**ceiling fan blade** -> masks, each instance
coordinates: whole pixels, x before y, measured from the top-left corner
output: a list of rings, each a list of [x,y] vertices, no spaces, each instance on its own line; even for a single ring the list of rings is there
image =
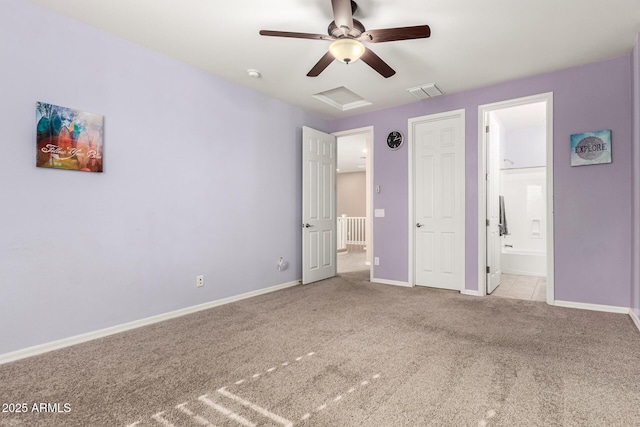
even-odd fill
[[[378,56],[374,52],[367,48],[365,48],[365,53],[359,58],[367,64],[384,77],[388,78],[392,76],[396,73],[391,67]]]
[[[346,33],[353,28],[353,16],[352,11],[351,0],[332,0],[332,5],[334,17],[334,21],[338,28],[347,27]]]
[[[292,38],[308,39],[323,40],[327,40],[332,41],[336,39],[327,35],[308,33],[291,32],[281,31],[264,30],[260,30],[260,35],[267,36],[285,37]]]
[[[331,52],[327,52],[316,64],[307,74],[308,77],[316,77],[333,62],[334,58],[335,59]]]
[[[363,33],[358,40],[374,43],[404,40],[426,38],[430,37],[430,27],[427,25],[422,25],[420,26],[402,27],[385,29],[369,30]]]

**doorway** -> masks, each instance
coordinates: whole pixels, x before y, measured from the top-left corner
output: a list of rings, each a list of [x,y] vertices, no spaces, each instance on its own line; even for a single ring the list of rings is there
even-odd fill
[[[373,127],[367,127],[342,132],[334,133],[337,139],[337,168],[336,172],[337,198],[337,274],[359,271],[367,271],[371,278],[370,258],[372,251],[371,195],[373,144]]]
[[[552,93],[479,106],[480,143],[479,164],[479,295],[493,295],[512,298],[545,301],[552,304],[554,299],[553,268],[553,250],[552,183],[553,177],[552,146]]]

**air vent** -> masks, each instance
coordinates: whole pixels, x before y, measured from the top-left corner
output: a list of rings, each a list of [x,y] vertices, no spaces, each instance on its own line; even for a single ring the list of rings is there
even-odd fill
[[[414,88],[407,89],[412,95],[418,99],[424,99],[429,98],[429,95],[425,92],[423,91],[421,87],[416,87]]]
[[[339,87],[334,89],[329,90],[313,95],[313,97],[334,107],[342,111],[345,111],[369,105],[372,103],[344,87]]]
[[[437,86],[435,83],[432,83],[407,89],[412,95],[418,99],[424,99],[442,95],[443,93]]]

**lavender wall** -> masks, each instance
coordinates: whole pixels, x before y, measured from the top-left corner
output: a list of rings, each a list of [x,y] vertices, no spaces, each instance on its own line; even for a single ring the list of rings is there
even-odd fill
[[[302,124],[328,131],[328,122],[286,104],[232,84],[158,54],[40,8],[24,0],[0,1],[0,94],[0,114],[2,126],[2,158],[0,196],[0,354],[222,298],[300,279],[301,131]],[[35,168],[35,101],[43,101],[105,115],[105,165],[103,174]],[[292,267],[280,274],[275,266],[282,255]],[[197,290],[194,277],[205,274],[205,286]]]
[[[639,35],[632,53],[632,86],[633,106],[632,110],[633,114],[633,181],[633,229],[632,276],[631,301],[631,309],[635,312],[636,316],[640,317],[640,35]]]
[[[409,118],[462,108],[466,108],[466,290],[477,290],[478,200],[478,105],[549,92],[554,92],[555,295],[556,300],[630,307],[631,239],[631,140],[630,55],[614,59],[495,85],[475,90],[438,97],[395,108],[333,121],[331,127],[333,132],[374,125],[374,185],[380,185],[382,192],[374,195],[374,208],[385,208],[386,217],[374,219],[374,256],[380,257],[380,265],[375,267],[374,277],[389,280],[408,281],[408,211],[407,144],[397,151],[386,150],[385,137],[390,130],[397,129],[407,132]],[[570,167],[569,140],[570,134],[599,129],[613,129],[613,164],[574,168]]]

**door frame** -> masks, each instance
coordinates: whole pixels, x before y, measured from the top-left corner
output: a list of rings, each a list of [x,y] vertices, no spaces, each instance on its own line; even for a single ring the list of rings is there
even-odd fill
[[[370,275],[369,280],[373,282],[374,272],[374,266],[372,261],[374,252],[373,204],[374,162],[374,126],[368,126],[342,131],[334,132],[331,134],[337,138],[359,134],[367,134],[366,143],[367,154],[365,164],[368,177],[366,184],[366,219],[367,225],[365,233],[366,235],[366,262],[369,267]]]
[[[408,240],[409,244],[408,253],[408,286],[415,287],[415,193],[415,170],[415,145],[414,126],[419,123],[429,121],[435,121],[450,118],[459,117],[461,120],[461,132],[463,139],[461,152],[463,165],[465,164],[466,154],[466,118],[465,120],[466,109],[460,109],[411,118],[408,121],[408,202],[409,207],[408,218]],[[466,237],[462,243],[461,257],[463,257],[461,274],[463,279],[459,292],[465,294],[466,292],[466,261],[465,257],[466,247]],[[463,215],[466,219],[466,172],[463,168],[462,173],[462,207]],[[463,237],[466,235],[466,220],[463,220],[461,233]]]
[[[546,231],[547,241],[546,245],[547,293],[547,303],[553,306],[555,299],[554,275],[553,192],[553,92],[548,92],[535,95],[487,104],[478,106],[478,232],[478,296],[486,296],[486,253],[487,249],[486,228],[486,201],[487,145],[485,127],[485,118],[487,114],[495,110],[541,102],[546,102],[546,183],[547,187],[546,196]]]

